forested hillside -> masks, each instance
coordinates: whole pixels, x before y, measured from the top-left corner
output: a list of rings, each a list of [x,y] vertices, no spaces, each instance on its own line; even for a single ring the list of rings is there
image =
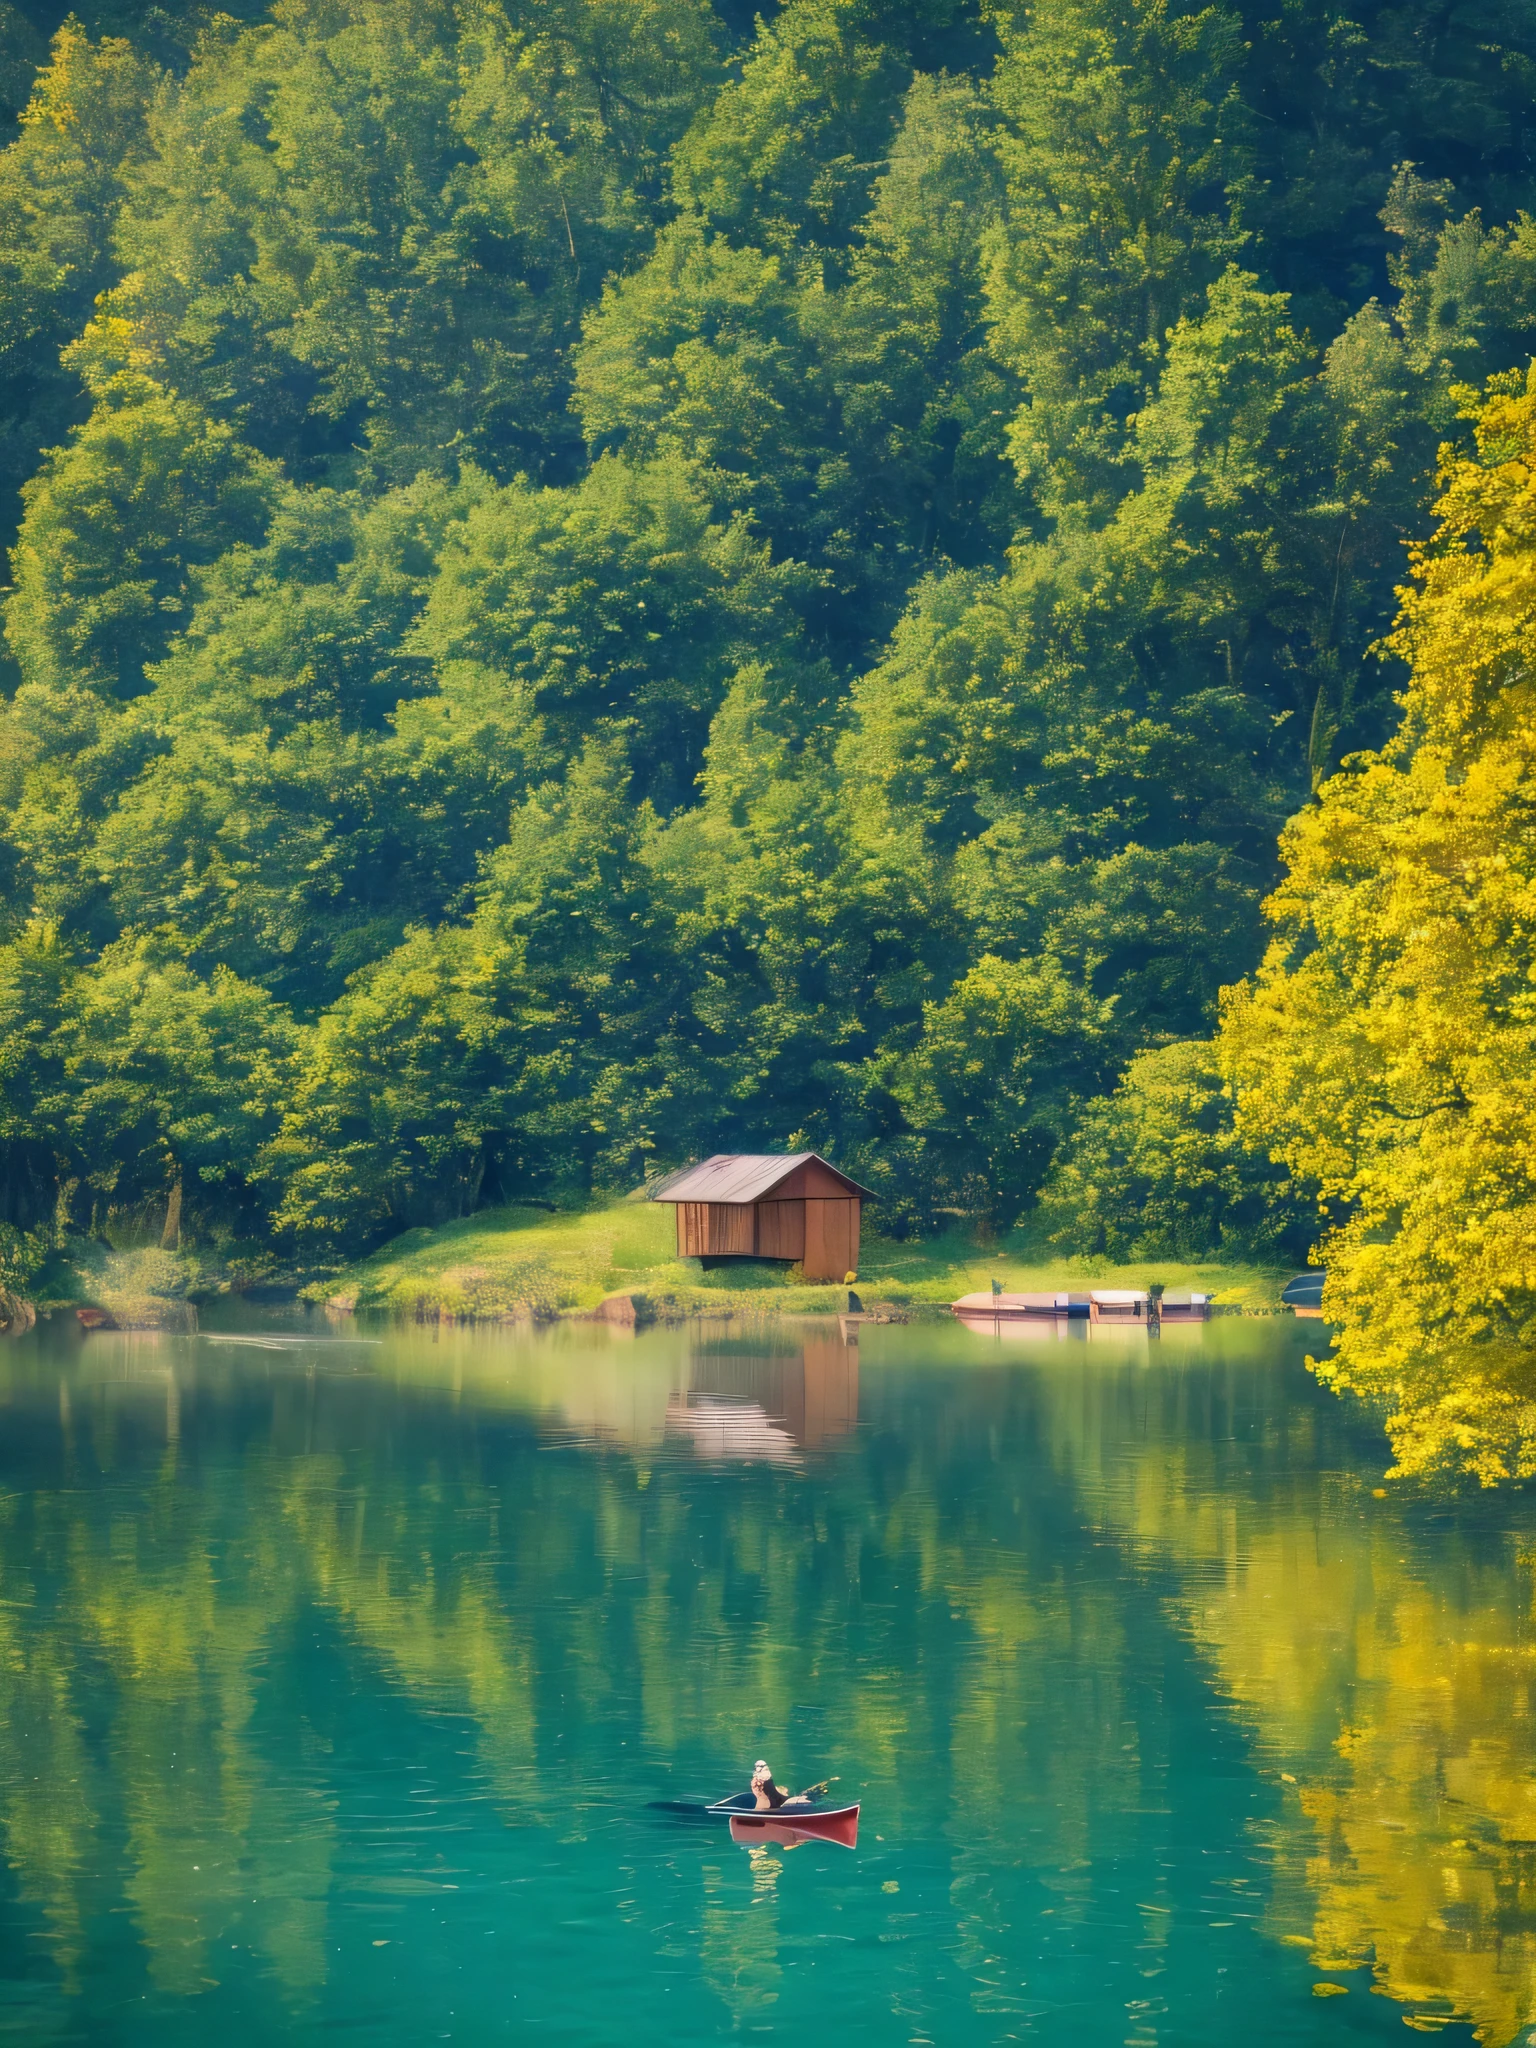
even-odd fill
[[[1346,756],[1390,737],[1409,652],[1374,658],[1432,500],[1438,446],[1472,446],[1458,390],[1527,363],[1536,337],[1536,16],[1515,1],[1201,8],[1164,0],[800,0],[757,17],[741,0],[290,0],[220,12],[120,4],[90,13],[0,4],[12,138],[0,158],[0,520],[12,549],[0,742],[0,1223],[40,1235],[135,1217],[158,1233],[279,1240],[314,1261],[513,1193],[566,1201],[708,1150],[814,1144],[880,1191],[886,1228],[921,1228],[946,1207],[1014,1222],[1047,1187],[1046,1219],[1102,1248],[1302,1247],[1316,1226],[1282,1171],[1241,1150],[1208,1050],[1219,991],[1255,966],[1281,829]]]

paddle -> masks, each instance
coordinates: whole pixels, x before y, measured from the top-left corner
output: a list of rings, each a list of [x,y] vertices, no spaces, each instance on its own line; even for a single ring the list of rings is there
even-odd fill
[[[807,1788],[797,1795],[798,1798],[807,1800],[819,1797],[826,1792],[831,1784],[840,1781],[839,1777],[835,1776]]]

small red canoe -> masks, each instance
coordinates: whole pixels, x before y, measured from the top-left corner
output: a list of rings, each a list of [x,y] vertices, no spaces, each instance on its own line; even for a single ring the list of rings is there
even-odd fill
[[[826,1810],[784,1808],[778,1810],[734,1812],[730,1816],[730,1829],[733,1840],[748,1844],[765,1841],[785,1842],[809,1837],[833,1842],[851,1849],[856,1847],[860,1806],[856,1803],[840,1809]]]

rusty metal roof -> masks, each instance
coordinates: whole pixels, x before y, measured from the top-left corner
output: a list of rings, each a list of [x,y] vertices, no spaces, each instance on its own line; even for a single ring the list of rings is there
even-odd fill
[[[788,1155],[717,1155],[665,1178],[649,1191],[647,1199],[656,1203],[705,1202],[745,1205],[764,1198],[797,1168],[813,1160],[841,1179],[851,1192],[874,1199],[872,1194],[813,1151]]]

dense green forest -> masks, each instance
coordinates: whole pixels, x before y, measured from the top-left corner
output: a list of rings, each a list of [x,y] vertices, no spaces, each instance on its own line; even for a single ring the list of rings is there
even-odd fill
[[[1433,499],[1440,446],[1472,450],[1466,388],[1528,363],[1536,338],[1536,15],[1512,1],[1192,6],[1173,0],[801,0],[757,14],[737,0],[288,0],[230,12],[121,3],[82,13],[0,3],[10,140],[0,157],[0,518],[11,551],[0,734],[0,1211],[13,1261],[55,1233],[123,1225],[216,1241],[270,1239],[319,1264],[405,1227],[525,1193],[566,1202],[709,1150],[814,1144],[879,1191],[885,1228],[924,1229],[944,1210],[1032,1217],[1077,1250],[1301,1252],[1317,1231],[1317,1189],[1350,1195],[1276,1128],[1236,1133],[1212,1045],[1219,993],[1259,962],[1280,831],[1347,758],[1391,739],[1411,649],[1379,651]]]

